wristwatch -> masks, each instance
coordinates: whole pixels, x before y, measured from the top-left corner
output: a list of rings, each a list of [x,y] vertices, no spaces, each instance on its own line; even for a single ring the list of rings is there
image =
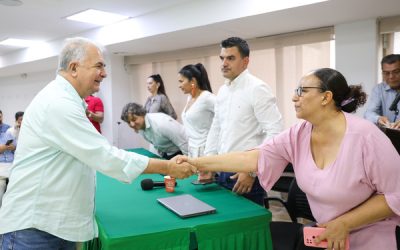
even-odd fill
[[[257,177],[257,173],[255,172],[249,172],[249,176],[253,178],[256,178]]]

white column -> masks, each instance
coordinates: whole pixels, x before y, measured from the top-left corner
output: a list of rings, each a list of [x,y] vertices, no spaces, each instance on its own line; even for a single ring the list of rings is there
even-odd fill
[[[361,84],[365,92],[369,95],[374,85],[377,83],[378,79],[377,75],[380,69],[379,64],[380,58],[378,58],[379,38],[378,27],[376,18],[367,20],[341,24],[335,26],[335,35],[336,51],[335,55],[336,59],[336,69],[342,73],[346,78],[349,84]],[[365,110],[365,106],[356,111],[358,115],[362,116]]]

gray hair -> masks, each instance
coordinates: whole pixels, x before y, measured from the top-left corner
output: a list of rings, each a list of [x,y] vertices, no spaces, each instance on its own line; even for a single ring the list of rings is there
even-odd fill
[[[146,111],[143,107],[142,105],[135,103],[128,103],[123,107],[121,115],[121,120],[125,121],[125,122],[129,123],[128,116],[131,115],[141,116],[145,116],[147,112]]]
[[[62,49],[59,55],[59,60],[58,67],[57,71],[65,71],[68,69],[68,65],[73,61],[77,61],[81,62],[85,59],[87,51],[87,47],[91,45],[92,45],[98,48],[99,50],[103,52],[104,50],[101,46],[88,39],[80,37],[76,37],[72,38],[69,38],[65,39]]]

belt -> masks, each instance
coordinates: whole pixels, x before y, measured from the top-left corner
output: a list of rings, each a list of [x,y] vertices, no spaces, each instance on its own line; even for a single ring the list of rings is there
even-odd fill
[[[177,152],[172,154],[168,154],[164,152],[161,153],[161,157],[165,159],[170,159],[177,155],[181,155],[183,153],[180,151]]]

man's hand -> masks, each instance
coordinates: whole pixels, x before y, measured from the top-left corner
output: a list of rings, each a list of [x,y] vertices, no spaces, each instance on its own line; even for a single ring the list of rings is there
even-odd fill
[[[342,221],[338,219],[322,224],[318,224],[319,227],[323,227],[326,228],[326,231],[316,238],[315,241],[317,244],[324,240],[328,240],[328,250],[333,250],[331,249],[340,250],[346,250],[345,246],[346,238],[349,237],[349,230],[345,222]]]
[[[236,174],[231,176],[230,178],[233,179],[237,179],[237,181],[235,185],[232,190],[232,191],[237,193],[240,194],[248,193],[250,192],[255,181],[255,178],[251,177],[248,173],[236,173]]]
[[[3,152],[8,150],[13,151],[17,148],[12,144],[8,145],[2,144],[0,146],[0,153],[4,153]]]
[[[181,179],[186,178],[196,173],[197,173],[197,169],[193,166],[186,162],[183,162],[178,164],[177,161],[177,160],[179,156],[175,156],[175,157],[171,159],[168,161],[167,170],[169,176],[174,177],[178,179]]]
[[[195,165],[191,160],[194,158],[189,158],[188,156],[184,155],[180,155],[176,156],[172,159],[175,159],[177,164],[188,163],[192,165],[192,166],[196,168],[196,171],[197,173],[202,170],[202,166],[198,165]]]
[[[213,179],[214,173],[209,171],[200,171],[198,174],[198,180],[200,181],[211,180]]]
[[[387,117],[384,116],[380,116],[378,119],[378,125],[380,125],[386,127],[390,127],[390,122]]]
[[[400,120],[398,121],[397,121],[393,123],[390,124],[389,128],[396,129],[400,129]]]
[[[16,150],[16,146],[12,144],[9,145],[5,147],[7,147],[7,150],[14,151]]]
[[[187,162],[189,161],[189,157],[185,155],[178,155],[174,157],[170,160],[175,159],[176,163],[179,164],[184,163],[182,162]]]

